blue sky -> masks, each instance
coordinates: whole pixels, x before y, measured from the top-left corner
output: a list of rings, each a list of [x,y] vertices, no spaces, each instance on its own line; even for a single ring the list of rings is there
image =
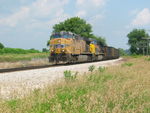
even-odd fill
[[[150,0],[0,0],[0,42],[4,44],[7,47],[28,49],[33,48],[41,50],[41,49],[46,47],[46,43],[51,33],[53,25],[71,17],[78,16],[84,19],[93,26],[93,33],[96,35],[105,37],[107,42],[109,46],[112,46],[118,48],[122,48],[126,49],[130,47],[126,44],[128,40],[126,36],[133,28],[143,28],[150,31]]]

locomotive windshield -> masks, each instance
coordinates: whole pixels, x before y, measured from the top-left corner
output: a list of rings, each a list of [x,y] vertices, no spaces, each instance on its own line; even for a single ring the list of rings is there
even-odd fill
[[[61,33],[56,33],[52,34],[51,38],[73,38],[73,34],[69,32],[59,32]]]
[[[73,37],[69,34],[63,34],[62,37],[65,38],[71,38]]]
[[[55,47],[53,48],[65,48],[65,44],[57,44],[53,46]]]
[[[50,37],[55,38],[60,38],[62,36],[58,34],[55,34]]]

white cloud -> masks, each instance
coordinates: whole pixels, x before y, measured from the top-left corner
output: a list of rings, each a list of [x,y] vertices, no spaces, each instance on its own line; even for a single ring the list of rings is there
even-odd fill
[[[76,16],[78,16],[85,19],[91,24],[94,26],[92,27],[96,26],[97,26],[97,25],[104,16],[103,17],[104,12],[103,11],[103,7],[105,4],[107,0],[76,0],[76,7],[77,11]]]
[[[105,4],[105,0],[92,0],[95,6],[100,6]]]
[[[97,24],[102,17],[103,17],[102,12],[102,7],[106,1],[107,0],[76,0],[75,8],[75,12],[76,11],[74,15],[70,15],[65,12],[65,8],[66,6],[69,2],[69,0],[36,0],[36,1],[29,5],[21,7],[19,8],[21,9],[16,12],[11,14],[6,17],[0,18],[0,25],[11,27],[23,27],[29,30],[29,29],[51,27],[55,24],[68,18],[72,16],[78,16],[85,19],[93,25]]]
[[[7,25],[12,27],[16,26],[17,23],[21,21],[20,20],[26,19],[28,17],[30,9],[27,7],[23,7],[20,9],[21,10],[13,14],[8,17],[0,19],[0,24]]]
[[[87,1],[85,0],[77,0],[77,4],[80,5],[85,3]]]
[[[81,17],[85,17],[86,15],[86,11],[80,10],[82,11],[77,12],[76,16]]]
[[[148,8],[144,8],[143,10],[138,13],[137,14],[135,18],[132,22],[131,24],[134,26],[139,26],[146,25],[150,24],[150,10]]]
[[[104,16],[100,14],[98,14],[90,18],[88,22],[92,24],[93,25],[99,25],[97,24],[101,21],[100,20],[104,18]]]
[[[140,9],[135,9],[131,11],[130,14],[130,15],[134,15],[134,16],[138,14],[139,10]]]
[[[34,24],[34,22],[37,26],[37,22],[41,22],[40,19],[46,19],[46,20],[48,22],[42,21],[45,23],[49,22],[49,20],[47,20],[48,19],[52,20],[53,22],[53,18],[55,20],[59,20],[57,19],[56,19],[59,15],[59,19],[61,17],[61,19],[60,19],[61,21],[63,16],[64,18],[69,15],[64,13],[63,9],[64,7],[68,2],[68,0],[54,0],[56,1],[50,0],[36,0],[36,1],[32,3],[32,4],[28,6],[24,6],[20,8],[20,10],[12,14],[7,17],[5,17],[0,19],[0,25],[6,25],[11,27],[15,27],[18,24],[22,24],[26,25],[28,22],[28,24],[30,23]]]
[[[77,5],[82,6],[80,5],[84,6],[88,6],[86,5],[91,6],[91,5],[94,6],[99,7],[104,5],[106,0],[76,0]]]

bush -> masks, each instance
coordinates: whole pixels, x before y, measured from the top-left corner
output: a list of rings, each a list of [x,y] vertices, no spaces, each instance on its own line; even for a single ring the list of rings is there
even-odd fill
[[[125,50],[121,48],[119,48],[119,52],[120,56],[124,56],[128,55],[128,52],[127,54],[128,50]]]
[[[88,68],[90,72],[93,72],[95,68],[95,66],[94,65],[90,65],[92,66],[88,66],[90,67]]]
[[[64,70],[64,74],[65,80],[69,81],[67,80],[75,80],[76,79],[76,75],[79,73],[77,71],[74,75],[70,70],[66,70],[65,72]]]
[[[0,53],[3,54],[9,54],[7,53],[14,54],[21,54],[34,53],[40,53],[40,51],[32,49],[27,50],[18,48],[2,48],[4,49],[0,49]]]
[[[99,66],[98,70],[100,71],[98,72],[104,72],[105,71],[105,67],[103,67]]]
[[[4,46],[1,42],[0,44],[0,49],[3,49],[4,47]]]
[[[48,52],[49,50],[45,48],[44,49],[43,47],[42,52]]]

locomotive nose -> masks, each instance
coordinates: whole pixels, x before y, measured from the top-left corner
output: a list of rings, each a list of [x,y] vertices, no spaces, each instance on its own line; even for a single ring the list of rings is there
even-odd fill
[[[65,49],[65,45],[63,44],[57,44],[55,49],[55,53],[60,54],[60,53],[64,53],[66,50]]]
[[[61,52],[61,48],[56,48],[55,53],[60,54]]]

